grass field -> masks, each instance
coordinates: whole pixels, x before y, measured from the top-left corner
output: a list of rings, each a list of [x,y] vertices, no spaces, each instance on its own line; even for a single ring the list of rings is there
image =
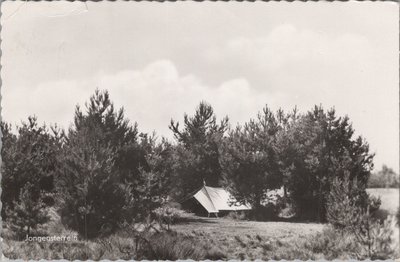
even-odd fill
[[[276,222],[236,221],[224,218],[198,218],[183,224],[174,225],[172,229],[185,234],[191,234],[211,241],[221,249],[224,253],[228,255],[227,259],[254,259],[259,258],[270,259],[277,258],[275,259],[285,258],[285,252],[291,252],[296,249],[296,244],[302,241],[309,241],[318,233],[324,232],[324,224],[310,223]],[[393,214],[396,212],[399,205],[399,189],[380,189],[368,189],[368,193],[375,196],[380,197],[382,201],[381,208],[386,210]],[[398,227],[394,227],[394,235],[393,240],[399,244],[398,236],[399,232]],[[313,256],[318,257],[323,255],[315,252]],[[290,254],[286,254],[290,258]]]
[[[202,239],[207,239],[217,246],[227,255],[227,259],[254,259],[261,258],[268,259],[285,257],[285,254],[282,254],[287,247],[296,245],[300,239],[310,237],[323,230],[323,224],[311,223],[274,222],[236,221],[224,218],[197,218],[192,221],[182,224],[174,225],[173,229],[180,233],[192,235],[199,237]]]
[[[388,211],[393,214],[396,212],[399,206],[399,189],[395,188],[370,188],[366,191],[370,194],[374,196],[382,198],[381,199],[382,203],[380,208]]]
[[[186,233],[194,231],[197,231],[212,235],[220,239],[232,238],[237,235],[251,237],[259,235],[260,236],[268,238],[278,238],[283,239],[286,241],[290,241],[299,234],[304,236],[316,233],[321,231],[324,224],[310,223],[277,222],[238,221],[224,218],[211,218],[195,217],[193,220],[185,223],[174,225],[173,229],[179,232]]]

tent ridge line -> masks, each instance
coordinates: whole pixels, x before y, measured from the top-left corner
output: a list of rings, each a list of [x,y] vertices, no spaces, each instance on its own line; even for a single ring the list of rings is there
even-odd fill
[[[219,211],[215,206],[213,201],[212,200],[210,195],[208,191],[206,186],[203,186],[207,194],[207,196],[211,203],[214,208],[217,212],[214,213],[218,213]]]

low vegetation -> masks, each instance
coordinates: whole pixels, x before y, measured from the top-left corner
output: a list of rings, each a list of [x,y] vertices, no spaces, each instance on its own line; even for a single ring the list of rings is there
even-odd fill
[[[215,260],[223,259],[227,256],[218,249],[218,248],[207,241],[200,241],[195,238],[168,231],[168,232],[155,233],[141,238],[124,237],[116,233],[106,238],[102,238],[95,241],[79,241],[60,243],[7,241],[3,246],[3,252],[6,257],[10,259],[36,260],[45,259],[51,260],[55,259],[80,260],[96,260],[107,259],[114,260],[118,259],[133,260],[172,260],[185,259],[202,260],[206,259]]]
[[[392,258],[398,256],[393,247],[387,246],[384,250],[378,242],[373,242],[374,248],[383,252],[374,252],[373,257],[368,253],[365,245],[361,245],[356,236],[350,232],[336,230],[333,226],[311,223],[269,222],[258,222],[242,220],[234,220],[230,218],[201,218],[189,215],[188,219],[175,224],[168,230],[158,228],[139,232],[128,227],[109,236],[91,240],[81,240],[57,243],[16,241],[10,239],[4,242],[3,249],[4,255],[9,258],[36,259],[90,259],[95,260],[108,259],[165,260],[190,259],[197,260],[260,259],[267,260],[272,259],[279,260],[304,259],[363,259],[367,258],[384,259]],[[72,234],[67,229],[59,230],[63,234]]]

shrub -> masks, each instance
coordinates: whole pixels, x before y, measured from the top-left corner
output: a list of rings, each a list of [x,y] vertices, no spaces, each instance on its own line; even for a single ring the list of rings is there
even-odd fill
[[[281,209],[278,215],[279,217],[284,218],[291,218],[295,216],[296,215],[295,208],[291,205],[287,205],[287,206]]]
[[[165,207],[160,207],[154,210],[153,213],[161,227],[164,227],[164,225],[167,225],[167,230],[169,230],[170,229],[170,225],[177,223],[182,220],[188,217],[188,213],[182,210],[178,209],[174,207],[164,206]]]
[[[208,259],[213,260],[217,260],[226,258],[226,255],[209,242],[201,241],[195,238],[169,231],[170,232],[162,232],[151,235],[143,245],[144,250],[142,259],[155,260],[173,260],[184,259],[203,260]]]
[[[289,243],[284,243],[283,245],[279,245],[275,242],[272,241],[262,246],[264,251],[264,260],[271,259],[279,260],[283,259],[290,260],[298,259],[305,260],[319,260],[317,259],[331,260],[338,259],[343,260],[356,259],[361,260],[369,258],[372,259],[390,259],[394,257],[391,249],[379,248],[380,252],[376,249],[372,254],[368,254],[367,250],[365,247],[352,232],[339,230],[328,224],[321,232],[305,237],[300,236]],[[379,247],[382,243],[378,241],[374,241],[374,248]]]
[[[20,195],[28,183],[31,184],[29,195],[32,200],[37,202],[40,196],[42,202],[50,203],[52,201],[50,196],[43,198],[44,192],[47,193],[53,192],[53,178],[58,166],[57,157],[61,148],[59,130],[56,128],[52,128],[52,132],[44,125],[40,127],[36,117],[28,117],[28,122],[23,122],[21,126],[16,126],[17,136],[11,132],[11,126],[3,122],[0,123],[0,127],[3,135],[2,140],[3,144],[1,149],[2,163],[1,167],[2,179],[1,184],[2,190],[1,199],[3,206],[1,213],[3,221],[7,221],[7,211],[13,210],[16,203],[21,203]]]
[[[378,221],[382,223],[390,216],[390,212],[384,209],[379,209],[371,213],[371,218],[374,220]]]
[[[234,220],[246,220],[247,218],[246,214],[245,212],[237,211],[233,211],[229,212],[226,216],[226,218]]]
[[[226,258],[225,254],[210,242],[182,234],[170,231],[165,232],[153,233],[148,232],[140,235],[140,237],[122,237],[118,234],[114,234],[106,238],[100,238],[94,242],[89,240],[85,241],[59,242],[30,242],[7,240],[2,243],[3,249],[3,254],[10,259],[17,259],[32,260],[46,259],[89,260],[97,260],[106,259],[115,260],[119,259],[130,260],[172,260],[183,259],[204,260],[208,259],[213,260],[217,260]]]
[[[380,199],[373,198],[371,197],[367,198],[367,205],[363,206],[363,195],[359,194],[357,187],[357,181],[350,181],[348,175],[342,179],[334,178],[331,184],[331,189],[328,196],[327,217],[327,221],[337,229],[342,229],[351,228],[357,226],[363,219],[366,209],[368,209],[368,213],[373,210],[378,210],[380,203]]]
[[[378,197],[371,195],[368,194],[367,197],[367,204],[369,207],[369,211],[372,213],[379,210],[380,207],[382,202],[380,198],[381,197]]]
[[[32,197],[33,185],[28,182],[21,190],[18,202],[14,204],[14,210],[8,210],[8,222],[12,231],[16,234],[17,238],[21,239],[27,235],[31,235],[38,226],[43,224],[49,221],[49,217],[46,211],[45,206],[40,197],[36,200]]]
[[[249,214],[249,218],[253,220],[260,221],[268,221],[277,219],[279,211],[279,210],[274,204],[270,203],[266,204],[268,205],[262,206],[256,209],[252,209]]]
[[[358,258],[384,259],[394,253],[391,247],[391,241],[392,231],[391,224],[392,218],[384,218],[382,211],[377,212],[380,204],[380,199],[368,198],[366,207],[360,206],[359,201],[359,195],[354,194],[356,183],[350,183],[347,177],[341,181],[334,179],[332,185],[330,194],[328,200],[327,218],[334,228],[341,231],[342,235],[352,235],[355,241],[359,247],[357,251]],[[374,209],[374,212],[369,212]]]
[[[313,256],[323,255],[324,258],[329,260],[336,259],[342,259],[357,258],[358,246],[355,240],[353,235],[345,232],[341,232],[335,229],[331,225],[324,228],[323,232],[313,235],[304,240],[300,246],[304,249],[307,250],[313,254]]]
[[[395,253],[391,246],[392,242],[392,233],[393,235],[392,226],[393,219],[392,215],[382,222],[373,219],[367,214],[364,218],[362,222],[358,227],[353,229],[352,233],[356,236],[357,243],[359,243],[361,248],[360,257],[366,259],[364,258],[377,259],[386,259],[390,258]]]

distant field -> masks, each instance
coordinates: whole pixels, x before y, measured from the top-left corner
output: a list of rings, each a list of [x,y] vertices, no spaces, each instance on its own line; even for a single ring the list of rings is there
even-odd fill
[[[380,197],[382,201],[381,208],[384,209],[388,210],[389,212],[394,213],[396,212],[399,206],[399,189],[395,188],[387,188],[389,189],[383,188],[370,188],[366,191],[370,194],[377,197]]]

